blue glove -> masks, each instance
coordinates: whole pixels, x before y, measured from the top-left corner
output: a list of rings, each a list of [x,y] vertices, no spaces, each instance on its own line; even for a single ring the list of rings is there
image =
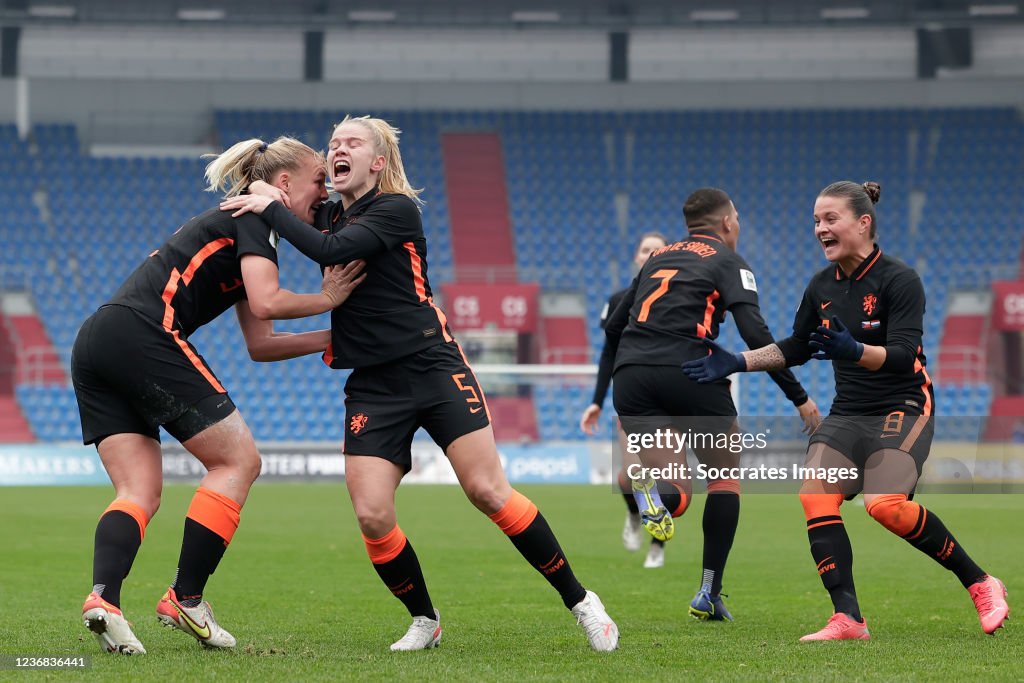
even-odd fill
[[[864,351],[864,345],[853,338],[851,334],[838,317],[831,317],[831,327],[820,326],[810,335],[809,346],[816,351],[811,357],[820,360],[840,360],[859,361]]]
[[[747,368],[746,361],[742,355],[730,352],[709,339],[705,338],[703,341],[709,350],[709,355],[699,359],[689,361],[683,364],[682,368],[685,374],[699,383],[708,383],[722,379],[736,372],[744,372]]]

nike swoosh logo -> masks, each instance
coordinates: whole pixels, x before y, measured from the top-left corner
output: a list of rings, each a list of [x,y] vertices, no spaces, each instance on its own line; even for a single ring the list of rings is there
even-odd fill
[[[209,639],[211,635],[211,631],[208,625],[199,626],[176,604],[172,603],[176,610],[189,628],[200,638],[204,640]]]
[[[888,434],[881,434],[879,438],[898,437],[902,435],[901,433],[892,433]]]
[[[539,566],[540,569],[545,569],[552,565],[558,558],[558,553],[556,553],[549,562]]]
[[[484,408],[481,406],[478,407],[469,409],[471,413],[475,414]]]
[[[821,309],[824,310],[828,308],[832,303],[833,302],[829,301],[827,302],[823,302],[821,305]]]

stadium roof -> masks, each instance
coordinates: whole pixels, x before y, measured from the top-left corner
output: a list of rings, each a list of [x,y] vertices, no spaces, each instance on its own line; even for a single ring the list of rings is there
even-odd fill
[[[0,23],[7,25],[170,24],[174,25],[219,24],[227,27],[282,26],[317,28],[355,28],[366,26],[497,28],[574,28],[620,30],[639,28],[815,25],[820,26],[911,25],[931,28],[1024,22],[1024,0],[699,0],[292,0],[284,4],[278,0],[145,0],[0,0]]]

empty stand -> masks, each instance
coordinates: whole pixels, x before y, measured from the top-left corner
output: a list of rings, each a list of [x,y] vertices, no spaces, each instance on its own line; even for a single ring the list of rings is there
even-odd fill
[[[512,242],[484,254],[507,263],[511,252],[520,280],[540,282],[545,292],[575,292],[585,300],[584,332],[554,333],[548,345],[562,359],[594,360],[604,340],[597,319],[609,293],[629,283],[634,242],[644,231],[660,230],[672,239],[685,234],[680,205],[691,190],[708,185],[723,187],[736,200],[742,227],[739,249],[757,274],[763,313],[777,338],[788,333],[806,281],[826,264],[813,238],[811,213],[816,192],[838,179],[878,180],[884,189],[878,209],[880,245],[921,272],[928,298],[924,335],[925,354],[939,360],[936,406],[940,415],[982,415],[992,398],[986,385],[965,378],[962,386],[948,386],[938,343],[961,326],[945,320],[952,291],[987,288],[993,278],[1016,277],[1021,262],[1024,204],[1020,159],[1024,157],[1024,127],[1013,109],[936,109],[930,110],[604,112],[375,111],[401,128],[403,156],[411,183],[424,189],[423,223],[429,244],[429,275],[434,285],[454,281],[451,193],[461,191],[447,184],[445,136],[454,132],[487,131],[490,161],[501,159]],[[73,127],[47,125],[33,128],[33,149],[9,126],[0,126],[0,239],[17,247],[0,251],[0,284],[12,281],[31,292],[46,331],[65,369],[78,326],[148,254],[188,218],[215,204],[215,197],[203,192],[201,160],[96,158],[81,154]],[[259,439],[341,439],[345,372],[329,371],[315,357],[264,365],[250,362],[236,324],[227,315],[196,334],[193,341],[231,391]],[[342,112],[216,111],[214,124],[224,147],[242,138],[293,134],[322,149]],[[69,386],[18,385],[15,393],[41,440],[78,439],[77,415]],[[577,419],[590,396],[588,381],[539,385],[534,396],[541,439],[579,439]],[[752,415],[795,415],[794,410],[766,375],[752,373],[741,378],[743,412]],[[279,250],[283,285],[299,292],[319,287],[319,269],[286,244]],[[824,411],[833,396],[831,364],[811,362],[795,371]],[[327,323],[322,319],[277,323],[283,331],[314,329]],[[743,344],[728,321],[723,327],[723,344],[738,349]],[[911,224],[911,192],[923,195],[919,222]],[[615,193],[628,195],[628,210],[620,223],[616,212]],[[41,212],[33,197],[43,194],[48,212]],[[74,188],[51,180],[75,177]]]

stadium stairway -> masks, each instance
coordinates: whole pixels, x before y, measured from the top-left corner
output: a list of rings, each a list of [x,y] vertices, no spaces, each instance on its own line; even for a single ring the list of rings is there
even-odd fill
[[[0,310],[0,443],[21,443],[34,441],[34,437],[29,425],[14,395],[15,377],[17,370],[17,360],[15,339],[12,333],[8,317]]]
[[[990,411],[991,416],[987,421],[984,437],[986,441],[1013,441],[1018,443],[1024,432],[1024,396],[1002,396],[993,400]]]
[[[10,324],[5,314],[0,309],[0,395],[13,395],[17,366],[16,341],[10,329]]]
[[[35,441],[35,438],[23,413],[14,395],[10,394],[0,394],[0,443],[26,443]]]
[[[13,329],[20,346],[27,354],[19,365],[19,373],[34,384],[59,385],[66,385],[68,381],[59,356],[39,317],[33,312],[28,314],[14,315],[7,316],[7,321]]]
[[[976,382],[983,378],[985,370],[984,328],[986,324],[986,315],[960,315],[952,314],[946,317],[938,357],[938,366],[941,372],[941,382],[948,384],[958,384]]]
[[[494,133],[447,133],[442,135],[442,148],[449,205],[453,256],[458,281],[516,281],[516,264],[501,142],[500,137]]]
[[[544,316],[541,323],[542,327],[542,363],[572,364],[591,362],[590,347],[587,340],[586,322],[582,316]]]

